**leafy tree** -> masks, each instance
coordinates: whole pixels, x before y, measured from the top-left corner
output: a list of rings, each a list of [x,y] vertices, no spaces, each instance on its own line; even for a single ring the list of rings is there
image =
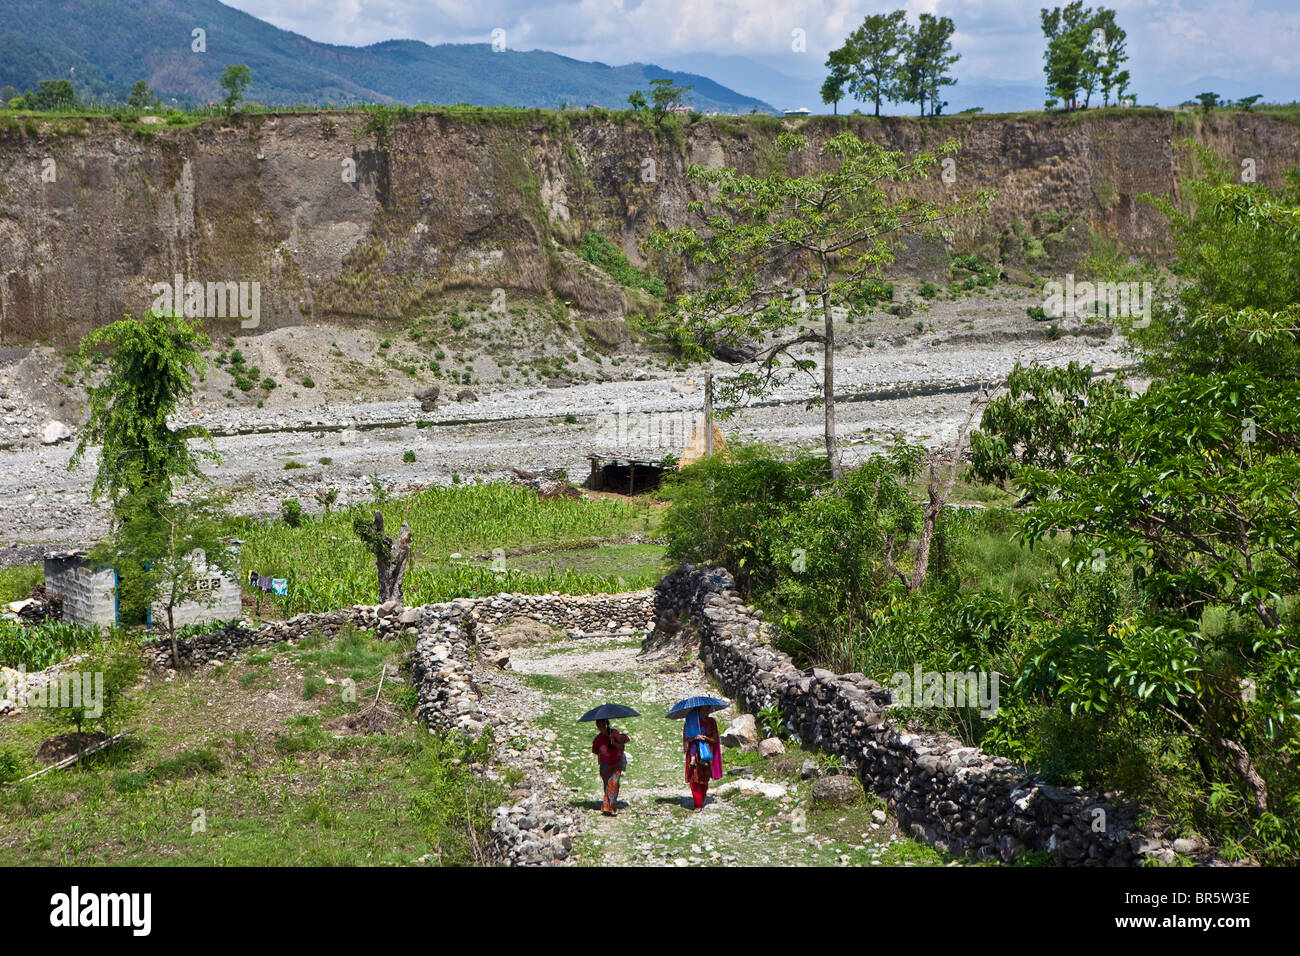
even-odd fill
[[[852,55],[847,46],[830,52],[826,64],[830,71],[820,90],[823,103],[834,103],[834,113],[838,115],[838,102],[843,99],[851,76],[852,64],[851,59]]]
[[[1272,377],[1291,375],[1300,364],[1300,346],[1293,337],[1266,337],[1264,330],[1282,320],[1300,299],[1300,269],[1296,269],[1300,227],[1294,208],[1300,205],[1300,173],[1287,170],[1275,193],[1262,184],[1240,184],[1227,164],[1208,149],[1189,140],[1175,144],[1180,156],[1196,173],[1182,185],[1183,202],[1175,203],[1170,197],[1145,195],[1141,198],[1166,216],[1176,259],[1173,267],[1180,279],[1174,306],[1157,305],[1149,329],[1131,331],[1130,336],[1141,348],[1143,365],[1151,375],[1210,374],[1228,364],[1247,364]]]
[[[899,87],[899,100],[906,102],[919,102],[921,116],[925,116],[925,103],[930,102],[930,115],[939,116],[947,102],[941,100],[942,88],[956,83],[955,79],[945,73],[960,57],[952,52],[951,37],[955,28],[952,19],[924,13],[918,17],[918,25],[908,36],[903,56],[903,65]]]
[[[77,108],[78,102],[73,84],[67,79],[41,81],[36,92],[28,90],[23,97],[26,109],[43,112],[66,111]]]
[[[685,86],[678,86],[669,78],[658,78],[651,81],[650,104],[653,119],[656,125],[661,125],[664,119],[674,108],[683,104],[687,93],[691,91],[693,87]]]
[[[1044,55],[1044,68],[1049,96],[1064,103],[1066,111],[1074,109],[1080,89],[1085,89],[1089,95],[1096,88],[1099,70],[1099,54],[1093,36],[1098,14],[1084,6],[1082,0],[1075,0],[1063,8],[1041,9],[1040,18],[1043,31],[1048,42]]]
[[[219,77],[219,85],[226,93],[223,102],[228,116],[233,114],[235,108],[242,99],[244,92],[251,82],[251,70],[245,65],[228,65]]]
[[[175,609],[185,603],[213,604],[221,591],[211,586],[214,578],[238,576],[239,568],[231,543],[221,532],[228,519],[221,503],[217,499],[194,496],[175,501],[159,487],[141,487],[119,501],[117,530],[93,549],[89,559],[99,564],[113,566],[118,572],[120,609],[127,619],[140,619],[148,609],[162,611],[164,630],[171,643],[174,668],[181,666],[176,638]]]
[[[94,499],[106,494],[115,511],[114,524],[122,523],[116,512],[124,494],[140,491],[170,494],[176,481],[201,477],[200,458],[216,458],[208,433],[204,429],[173,430],[167,421],[194,392],[194,376],[201,376],[207,365],[201,351],[209,342],[197,321],[192,323],[183,317],[149,311],[139,321],[128,317],[93,331],[83,340],[79,357],[86,368],[91,353],[104,348],[110,349],[107,377],[88,391],[89,417],[68,467],[76,468],[90,443],[101,445],[98,467],[91,494]],[[189,437],[206,438],[210,447],[196,452],[188,446]]]
[[[701,273],[698,291],[681,294],[665,312],[667,331],[687,356],[703,357],[723,345],[743,351],[746,339],[766,340],[775,332],[791,333],[780,342],[751,350],[758,368],[719,382],[719,397],[725,405],[767,392],[786,372],[780,361],[797,345],[821,344],[823,374],[808,405],[824,407],[825,445],[833,477],[842,476],[835,436],[835,314],[874,303],[882,268],[890,262],[899,236],[909,231],[934,230],[939,222],[988,207],[994,195],[990,190],[940,203],[894,193],[899,186],[925,176],[937,160],[933,152],[908,157],[845,132],[827,141],[819,152],[830,163],[826,170],[793,177],[778,171],[760,178],[730,168],[708,169],[694,164],[687,172],[688,180],[706,185],[710,199],[692,201],[687,207],[701,225],[655,232],[650,246],[675,252]],[[805,137],[787,133],[778,138],[779,149],[802,155],[810,148]],[[814,361],[791,358],[790,371],[816,379]],[[820,310],[822,330],[803,327],[810,305]],[[959,144],[950,140],[936,152],[941,156],[956,152]]]
[[[1031,538],[1069,529],[1077,559],[1130,562],[1152,605],[1109,633],[1092,635],[1087,643],[1050,643],[1039,666],[1051,668],[1067,701],[1086,709],[1107,709],[1126,701],[1167,714],[1181,730],[1205,745],[1246,790],[1257,813],[1268,811],[1267,786],[1251,753],[1269,739],[1294,746],[1300,710],[1300,632],[1283,613],[1283,596],[1300,593],[1300,383],[1265,380],[1251,369],[1155,382],[1144,394],[1113,403],[1101,413],[1090,445],[1060,470],[1022,468],[1019,481],[1040,502],[1024,519]],[[1207,610],[1243,608],[1252,619],[1228,634],[1213,638],[1199,625]],[[1242,700],[1243,680],[1258,691],[1258,700]]]
[[[1257,187],[1221,181],[1213,169],[1193,187],[1198,209],[1188,217],[1166,208],[1190,285],[1182,299],[1191,314],[1156,339],[1156,368],[1163,372],[1142,395],[1118,389],[1084,411],[1090,420],[1064,435],[1060,458],[1026,456],[1013,468],[1018,484],[1039,503],[1023,517],[1030,541],[1068,531],[1076,571],[1113,565],[1127,569],[1144,602],[1097,630],[1046,627],[1024,680],[1051,687],[1076,710],[1110,713],[1130,708],[1167,721],[1171,733],[1190,741],[1216,787],[1226,780],[1237,786],[1262,831],[1276,831],[1291,812],[1270,799],[1270,779],[1283,782],[1283,802],[1296,802],[1292,765],[1300,747],[1300,451],[1300,383],[1294,376],[1300,308],[1293,279],[1274,289],[1266,278],[1300,270],[1300,209],[1289,190],[1276,196]],[[1002,420],[987,417],[983,424],[1010,448],[1021,420],[1003,410]],[[1024,407],[1050,400],[1051,380],[1043,379],[1018,399]]]
[[[127,101],[128,106],[133,109],[142,110],[153,108],[160,104],[158,97],[149,87],[145,80],[139,80],[133,86]]]
[[[874,115],[879,116],[882,100],[895,100],[898,95],[898,65],[909,40],[909,32],[904,9],[889,13],[870,15],[848,38],[841,52],[852,62],[848,90],[860,101],[874,103],[875,109]]]
[[[1236,107],[1246,112],[1251,112],[1253,107],[1261,98],[1261,94],[1255,94],[1239,99],[1236,103]]]
[[[638,112],[644,111],[648,105],[645,93],[639,90],[629,94],[627,99],[632,109]]]
[[[1203,92],[1196,95],[1196,99],[1199,103],[1203,114],[1208,114],[1214,108],[1223,105],[1218,95],[1213,92]]]
[[[1094,377],[1092,368],[1071,361],[1065,368],[1016,363],[1005,384],[1005,393],[992,400],[982,414],[981,429],[971,434],[972,468],[975,476],[983,481],[1003,483],[1015,477],[1021,465],[1053,470],[1066,467],[1076,454],[1093,442],[1097,408],[1129,394],[1122,375],[1110,380]]]
[[[1121,64],[1128,59],[1126,48],[1126,33],[1115,21],[1115,11],[1100,7],[1093,16],[1090,28],[1089,56],[1094,76],[1103,96],[1103,105],[1110,105],[1111,91],[1115,90],[1115,101],[1118,102],[1128,93],[1129,71],[1121,69]]]

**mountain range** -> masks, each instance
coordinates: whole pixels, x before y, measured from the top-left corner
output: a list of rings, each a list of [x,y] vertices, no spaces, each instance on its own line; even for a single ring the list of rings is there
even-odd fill
[[[737,113],[773,111],[768,102],[736,92],[704,76],[641,63],[616,66],[578,60],[545,51],[494,50],[490,43],[430,45],[416,40],[393,40],[362,47],[325,44],[279,28],[214,0],[0,0],[0,86],[34,90],[42,80],[70,78],[83,100],[106,103],[124,100],[134,83],[142,79],[169,104],[192,105],[220,99],[218,77],[228,64],[247,64],[253,78],[244,98],[269,105],[350,105],[362,102],[456,104],[553,108],[562,105],[626,108],[629,93],[648,89],[651,80],[663,77],[692,88],[687,100],[695,109]]]

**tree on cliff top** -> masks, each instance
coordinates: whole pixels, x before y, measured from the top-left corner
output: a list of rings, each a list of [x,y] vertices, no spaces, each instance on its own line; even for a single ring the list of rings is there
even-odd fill
[[[847,38],[844,47],[831,53],[828,64],[833,70],[837,62],[848,62],[848,89],[853,96],[861,101],[874,103],[875,115],[879,117],[881,102],[897,100],[899,81],[899,61],[908,43],[909,31],[904,10],[898,10],[891,13],[871,15]]]
[[[1047,45],[1044,55],[1044,65],[1050,106],[1059,100],[1067,111],[1073,109],[1080,90],[1084,93],[1084,106],[1089,105],[1091,95],[1100,88],[1108,105],[1112,88],[1117,101],[1126,95],[1129,73],[1118,68],[1128,58],[1125,48],[1126,32],[1115,23],[1115,11],[1102,7],[1095,10],[1085,7],[1082,0],[1075,0],[1063,8],[1041,9],[1040,18]]]
[[[245,90],[251,82],[251,70],[245,65],[228,65],[219,78],[219,84],[226,93],[223,103],[228,116],[233,114],[235,108],[242,99]]]
[[[737,169],[690,166],[686,177],[705,186],[710,198],[689,202],[688,211],[700,219],[700,225],[658,231],[649,238],[650,246],[680,254],[700,273],[699,290],[680,295],[665,311],[665,330],[688,357],[705,358],[722,344],[745,353],[747,340],[766,340],[775,332],[791,332],[785,339],[752,351],[758,368],[720,382],[719,398],[731,406],[769,391],[784,377],[781,361],[797,345],[815,343],[822,345],[822,376],[808,407],[824,406],[826,449],[833,477],[843,475],[836,446],[834,379],[835,319],[875,303],[883,267],[891,261],[900,235],[912,231],[933,232],[940,222],[988,208],[995,193],[986,190],[940,203],[896,194],[899,186],[923,178],[939,159],[959,149],[957,141],[945,142],[936,153],[920,153],[910,158],[845,132],[827,141],[817,154],[810,155],[807,138],[786,132],[778,138],[778,148],[790,154],[792,162],[829,167],[800,177],[778,172],[762,177],[741,174]],[[814,361],[790,358],[790,371],[808,374],[815,384]],[[821,332],[814,322],[804,328],[810,304],[821,310]]]
[[[931,116],[938,116],[947,102],[941,99],[942,88],[956,83],[956,79],[946,74],[947,69],[957,62],[960,56],[952,52],[951,37],[955,28],[952,19],[923,13],[918,18],[918,26],[908,34],[903,51],[903,60],[897,88],[900,101],[920,103],[920,115],[925,116],[925,104],[929,100]]]

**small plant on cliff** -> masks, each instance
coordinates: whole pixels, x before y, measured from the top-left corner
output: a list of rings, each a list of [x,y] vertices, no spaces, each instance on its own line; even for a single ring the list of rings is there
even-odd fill
[[[373,134],[378,148],[384,152],[390,147],[392,128],[396,122],[411,115],[411,109],[405,106],[391,107],[380,104],[366,107],[367,121],[362,127],[358,136],[364,134]]]
[[[596,266],[625,286],[642,289],[660,298],[666,295],[666,287],[662,280],[632,265],[624,253],[601,233],[590,231],[583,235],[580,248],[580,255],[586,261]]]

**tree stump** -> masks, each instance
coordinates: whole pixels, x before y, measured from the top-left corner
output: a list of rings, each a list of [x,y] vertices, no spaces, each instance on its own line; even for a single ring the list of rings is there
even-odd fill
[[[395,601],[398,607],[403,606],[403,581],[411,553],[411,532],[407,523],[403,523],[396,541],[383,533],[384,521],[381,511],[374,511],[372,524],[367,524],[361,516],[354,518],[354,529],[376,557],[379,588],[379,604]]]

